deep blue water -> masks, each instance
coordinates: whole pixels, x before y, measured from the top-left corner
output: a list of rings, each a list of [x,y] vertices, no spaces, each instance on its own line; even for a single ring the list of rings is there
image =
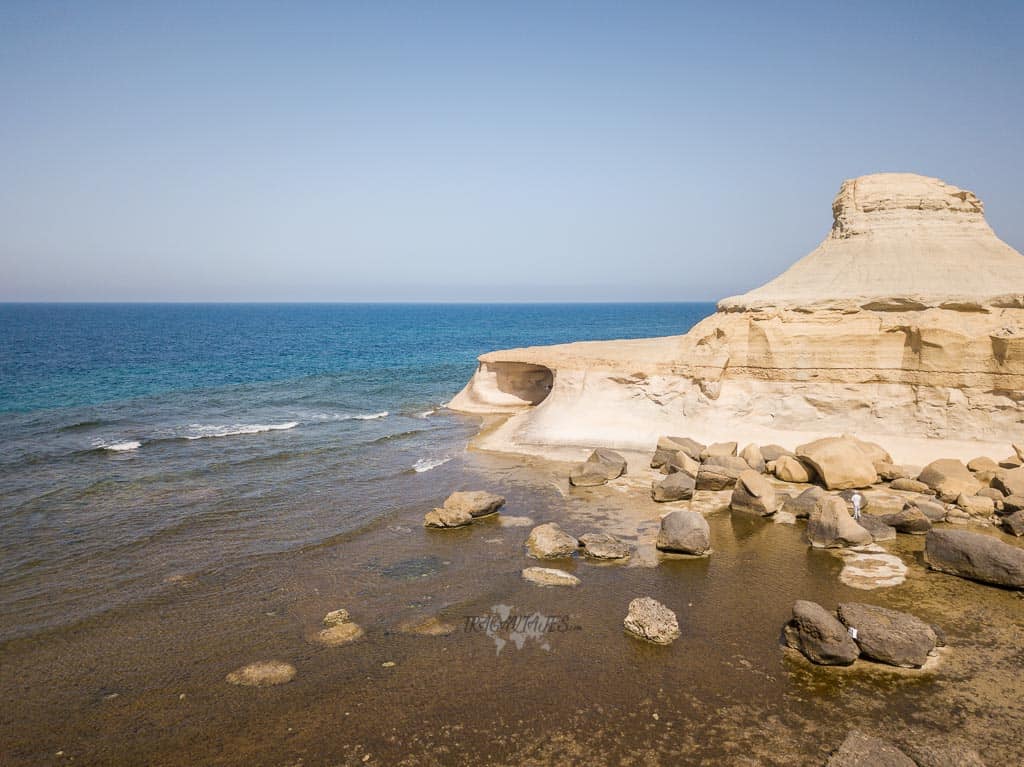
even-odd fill
[[[474,372],[477,355],[494,349],[587,340],[682,334],[715,308],[710,304],[436,305],[315,305],[0,305],[0,426],[4,435],[0,461],[0,637],[20,635],[141,596],[170,576],[316,543],[380,517],[401,504],[424,502],[462,451],[478,422],[442,408]]]

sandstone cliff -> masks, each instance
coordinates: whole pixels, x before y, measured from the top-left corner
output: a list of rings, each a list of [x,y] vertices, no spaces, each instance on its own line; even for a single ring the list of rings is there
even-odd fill
[[[1005,443],[1020,440],[1024,394],[1024,257],[997,238],[983,217],[983,205],[974,194],[934,179],[910,174],[877,174],[844,182],[833,203],[833,228],[820,246],[777,278],[748,293],[720,301],[717,311],[683,336],[625,341],[592,342],[494,352],[481,356],[476,374],[449,406],[475,413],[504,412],[514,416],[479,442],[484,448],[550,453],[554,447],[603,445],[649,450],[661,433],[691,434],[699,439],[790,443],[847,431],[885,440],[901,460],[925,460],[932,454],[974,456],[983,442]]]

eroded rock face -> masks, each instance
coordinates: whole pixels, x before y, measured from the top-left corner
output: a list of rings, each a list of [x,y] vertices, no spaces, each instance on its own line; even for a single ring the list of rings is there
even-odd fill
[[[1024,549],[982,534],[959,530],[931,530],[925,539],[925,560],[932,569],[985,583],[1012,588],[1024,588]]]
[[[930,652],[935,649],[938,640],[934,628],[912,615],[886,608],[858,603],[846,603],[838,605],[838,617],[845,626],[855,629],[857,634],[854,640],[860,649],[861,654],[878,662],[906,668],[918,668],[924,665]]]
[[[710,548],[710,529],[708,523],[699,512],[687,510],[675,510],[662,517],[660,530],[656,540],[656,548],[663,551],[698,556],[706,554]]]
[[[791,620],[785,627],[783,631],[784,638],[788,646],[799,651],[812,662],[819,665],[833,665],[848,666],[856,660],[860,652],[844,625],[830,612],[817,603],[804,600],[799,600],[794,603]]]
[[[538,526],[533,529],[528,537],[526,544],[530,556],[540,559],[563,558],[572,556],[578,548],[578,540],[566,533],[555,523],[547,523]]]
[[[642,597],[631,601],[628,609],[628,613],[624,621],[624,628],[630,634],[641,639],[657,644],[667,645],[679,637],[681,633],[675,613],[659,602],[649,597]]]

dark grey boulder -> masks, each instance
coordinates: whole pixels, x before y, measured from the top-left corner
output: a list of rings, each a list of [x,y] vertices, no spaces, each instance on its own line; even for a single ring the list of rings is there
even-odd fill
[[[784,503],[782,511],[793,514],[797,518],[809,518],[815,511],[820,509],[821,505],[828,494],[822,487],[814,486],[804,491],[795,497],[791,498]]]
[[[651,494],[654,501],[659,502],[670,502],[691,499],[696,487],[696,480],[683,471],[669,474],[664,480],[653,482]]]
[[[858,524],[870,534],[874,542],[879,542],[893,540],[897,537],[897,530],[884,522],[881,518],[867,514],[862,514],[859,520],[857,520]]]
[[[700,513],[687,510],[676,510],[668,513],[661,519],[661,527],[656,540],[656,548],[662,551],[692,555],[704,555],[710,550],[710,531],[708,523]]]
[[[948,513],[946,508],[943,504],[932,501],[917,500],[910,504],[915,507],[923,513],[931,523],[943,522],[947,519]]]
[[[1024,548],[1019,547],[986,535],[962,530],[934,530],[927,534],[925,545],[925,560],[932,569],[985,583],[1012,588],[1024,588]]]
[[[827,767],[918,767],[914,761],[898,748],[886,741],[865,734],[857,730],[851,730],[837,751],[832,754],[827,763]]]
[[[843,603],[838,606],[838,615],[843,624],[857,632],[854,639],[862,655],[873,660],[890,665],[907,668],[922,667],[937,644],[937,637],[931,626],[913,615],[881,607],[859,603]]]
[[[847,628],[830,612],[817,603],[799,599],[794,604],[792,611],[792,618],[783,629],[783,639],[788,646],[799,651],[812,662],[819,665],[834,665],[847,666],[853,663],[859,655],[859,649],[848,633]]]
[[[1024,511],[1017,511],[1012,514],[1001,519],[1000,524],[1003,530],[1012,535],[1018,537],[1024,536]]]

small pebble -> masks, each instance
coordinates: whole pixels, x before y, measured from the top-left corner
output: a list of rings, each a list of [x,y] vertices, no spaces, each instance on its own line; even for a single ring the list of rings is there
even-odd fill
[[[382,663],[382,667],[387,668],[393,667],[397,664],[396,663],[392,661],[389,661]]]

